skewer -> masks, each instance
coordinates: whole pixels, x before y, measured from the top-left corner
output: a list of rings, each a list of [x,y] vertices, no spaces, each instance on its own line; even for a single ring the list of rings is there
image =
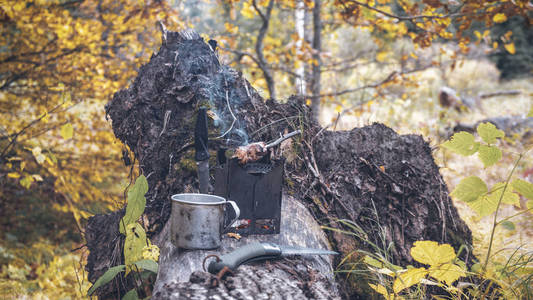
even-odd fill
[[[266,145],[265,148],[268,149],[273,147],[279,144],[285,140],[290,138],[296,135],[301,133],[301,130],[298,130],[294,131],[282,136],[273,142]]]

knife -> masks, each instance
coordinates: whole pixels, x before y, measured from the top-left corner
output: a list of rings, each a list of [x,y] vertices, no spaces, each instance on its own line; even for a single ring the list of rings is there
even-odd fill
[[[195,133],[194,134],[195,141],[194,145],[195,149],[195,159],[197,163],[197,168],[199,183],[199,187],[200,193],[207,194],[209,190],[209,162],[208,141],[208,130],[206,108],[203,107],[199,109],[198,114],[196,121]]]
[[[239,248],[231,252],[220,256],[220,261],[211,261],[208,266],[208,271],[213,274],[216,274],[225,267],[231,270],[235,270],[240,265],[253,261],[282,258],[280,257],[295,255],[336,255],[340,254],[334,251],[320,249],[316,249],[293,246],[278,245],[273,243],[263,243],[255,242]]]

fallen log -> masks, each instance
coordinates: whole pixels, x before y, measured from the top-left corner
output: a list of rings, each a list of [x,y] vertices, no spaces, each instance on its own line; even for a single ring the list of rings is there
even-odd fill
[[[301,130],[301,134],[270,150],[272,158],[285,160],[284,192],[293,198],[304,203],[319,224],[347,230],[337,219],[346,219],[355,223],[366,233],[366,237],[356,238],[333,231],[325,231],[333,249],[347,255],[357,250],[373,251],[371,243],[387,246],[393,263],[400,265],[414,264],[408,252],[415,240],[431,240],[450,244],[457,250],[463,245],[470,249],[472,243],[470,230],[460,218],[448,195],[448,190],[433,160],[430,148],[420,135],[399,135],[385,125],[375,124],[349,131],[333,132],[325,130],[310,119],[310,111],[301,98],[291,97],[283,104],[273,100],[264,101],[251,85],[237,72],[219,62],[216,54],[195,32],[187,31],[182,33],[166,32],[161,48],[139,72],[138,76],[129,88],[116,93],[106,107],[116,136],[133,151],[143,174],[147,175],[149,185],[144,221],[149,238],[158,239],[161,246],[165,244],[164,228],[170,214],[170,195],[187,191],[197,191],[198,185],[192,147],[195,114],[199,106],[208,106],[216,117],[212,119],[210,138],[209,150],[216,152],[218,144],[228,147],[242,146],[252,141],[274,141],[280,134]],[[123,211],[91,217],[85,232],[90,252],[86,268],[89,273],[89,279],[92,283],[110,267],[122,263],[122,238],[118,231],[118,223]],[[367,285],[363,282],[339,280],[339,291],[342,297],[361,297],[368,293]],[[124,293],[128,282],[121,277],[97,291],[101,298],[115,298]],[[205,274],[194,273],[193,277],[181,276],[182,281],[165,286],[169,289],[185,292],[195,290]],[[264,274],[265,263],[239,268],[235,275],[243,280],[254,272]],[[163,284],[168,268],[170,256],[162,257],[159,278]],[[295,272],[296,281],[307,282],[308,272]],[[241,282],[240,289],[250,289],[245,293],[255,293],[255,287]],[[167,296],[165,289],[158,282],[155,291]],[[208,294],[220,296],[228,290],[211,290]],[[294,216],[285,214],[282,218],[282,222],[291,222]],[[296,264],[314,268],[304,261],[297,260]],[[336,268],[341,258],[336,258],[332,267]],[[463,252],[463,259],[469,261],[468,252]]]
[[[528,140],[532,138],[533,132],[533,117],[528,117],[520,116],[514,115],[516,116],[507,116],[495,117],[484,119],[474,123],[469,124],[465,123],[459,123],[453,128],[453,132],[467,131],[468,132],[474,132],[479,124],[484,123],[491,123],[504,132],[507,137],[516,135],[520,136],[524,140]]]
[[[455,90],[447,86],[443,86],[439,92],[439,102],[442,107],[453,108],[457,111],[460,112],[465,109],[470,110],[474,109],[478,109],[483,110],[481,105],[482,101],[488,98],[504,96],[517,96],[522,94],[522,91],[518,90],[512,90],[500,91],[485,93],[478,93],[478,95],[473,97],[459,95]]]
[[[231,279],[225,279],[213,290],[210,283],[214,276],[202,271],[203,259],[209,255],[221,255],[244,245],[254,242],[271,242],[282,245],[296,245],[304,247],[320,249],[327,249],[329,243],[317,222],[312,217],[305,206],[292,197],[285,195],[282,204],[282,221],[280,234],[264,235],[250,235],[239,240],[224,235],[221,248],[214,250],[201,250],[189,251],[177,249],[170,241],[169,235],[170,230],[168,222],[164,229],[152,240],[161,248],[160,267],[153,293],[153,299],[187,299],[194,294],[195,299],[206,299],[216,293],[221,299],[287,299],[287,297],[300,298],[329,299],[339,299],[338,293],[333,276],[332,259],[327,256],[310,256],[303,259],[286,259],[248,266],[241,266]]]

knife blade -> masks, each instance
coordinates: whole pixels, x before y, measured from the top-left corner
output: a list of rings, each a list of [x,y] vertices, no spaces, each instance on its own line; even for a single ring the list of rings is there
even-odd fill
[[[195,159],[197,163],[197,167],[199,183],[199,187],[200,193],[206,194],[209,190],[209,162],[208,141],[208,132],[207,117],[206,108],[203,107],[199,109],[196,121],[196,125],[194,134],[195,144],[194,142],[195,152]]]
[[[229,268],[230,270],[234,270],[241,265],[252,261],[281,258],[281,257],[293,255],[336,255],[340,254],[334,251],[320,249],[316,249],[293,246],[278,245],[273,243],[262,243],[256,242],[244,246],[221,256],[219,261],[211,261],[208,266],[208,271],[213,274],[216,274],[225,267]]]

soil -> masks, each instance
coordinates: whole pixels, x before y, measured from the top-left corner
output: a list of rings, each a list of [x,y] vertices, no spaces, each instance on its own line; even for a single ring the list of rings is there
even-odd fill
[[[271,154],[274,158],[284,157],[286,161],[284,190],[307,205],[319,223],[339,229],[351,230],[337,220],[346,219],[358,225],[362,233],[359,238],[326,230],[332,247],[346,255],[357,249],[376,252],[371,243],[385,249],[392,244],[388,251],[392,262],[399,265],[414,264],[408,252],[415,240],[430,240],[451,244],[457,251],[461,245],[472,246],[471,232],[460,218],[448,195],[448,190],[433,159],[430,147],[419,135],[400,135],[382,124],[374,124],[349,131],[327,131],[312,121],[309,109],[301,98],[291,96],[284,104],[271,99],[264,101],[251,85],[237,72],[219,62],[217,55],[197,33],[187,31],[182,33],[169,32],[158,53],[153,55],[150,61],[140,69],[137,77],[129,88],[117,92],[106,107],[115,135],[133,151],[143,174],[147,175],[149,186],[145,216],[147,231],[150,238],[160,231],[170,215],[170,195],[186,191],[196,191],[198,187],[192,148],[195,114],[200,106],[208,107],[215,116],[210,125],[211,166],[215,165],[214,155],[220,147],[232,148],[252,142],[276,140],[281,134],[300,129],[302,134],[274,148]],[[89,279],[92,283],[110,267],[122,263],[121,237],[118,231],[118,221],[124,212],[120,211],[90,218],[86,230],[86,238],[90,253],[86,268],[89,273]],[[339,280],[345,297],[355,298],[368,292],[361,283]],[[124,291],[116,282],[98,290],[103,299]],[[463,259],[472,260],[464,254]]]

